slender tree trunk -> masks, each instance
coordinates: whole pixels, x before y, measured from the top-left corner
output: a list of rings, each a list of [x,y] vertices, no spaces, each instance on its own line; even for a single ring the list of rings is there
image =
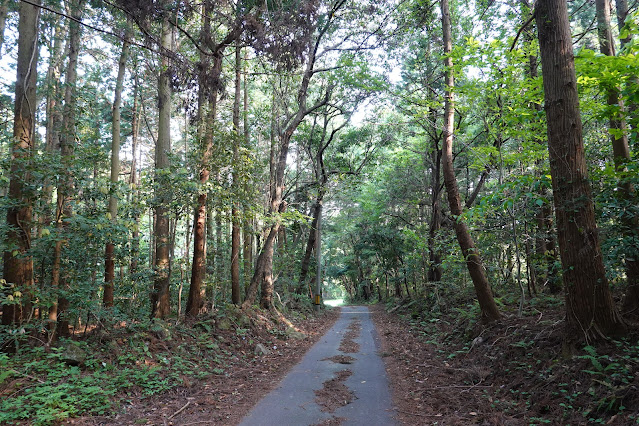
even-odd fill
[[[490,322],[498,320],[501,316],[493,298],[488,280],[481,259],[466,225],[462,220],[462,207],[453,164],[453,152],[452,148],[454,129],[454,98],[452,90],[454,86],[453,65],[450,55],[452,48],[451,25],[448,0],[440,0],[442,16],[442,21],[446,74],[445,115],[443,155],[443,169],[444,181],[447,192],[451,212],[455,220],[454,226],[456,235],[467,265],[475,290],[481,310],[481,318],[483,322]]]
[[[616,0],[616,11],[618,27],[620,31],[626,26],[627,21],[629,14],[629,6],[627,0]],[[635,116],[639,108],[637,102],[631,99],[628,105],[628,112],[633,116]],[[620,39],[620,44],[623,49],[632,39],[632,32],[628,32],[627,36]],[[639,83],[639,77],[634,75],[633,79],[635,85]]]
[[[63,266],[61,260],[67,229],[64,219],[73,216],[73,207],[71,203],[75,186],[72,171],[75,147],[75,128],[77,67],[80,45],[81,27],[77,22],[81,17],[81,13],[85,0],[77,0],[71,3],[70,9],[75,19],[69,23],[69,48],[65,79],[65,89],[62,128],[60,139],[61,160],[65,168],[65,173],[58,188],[56,215],[56,221],[59,234],[54,250],[54,266],[52,272],[52,287],[58,288],[58,296],[57,313],[54,305],[50,310],[49,317],[51,325],[57,322],[55,335],[65,337],[70,335],[70,320],[67,314],[69,303],[65,293],[70,291],[68,279],[68,271]]]
[[[253,240],[252,219],[247,218],[244,225],[243,232],[243,255],[244,271],[245,287],[247,287],[250,281],[251,273],[253,266]]]
[[[573,55],[573,48],[566,2],[561,0],[537,0],[536,16],[542,63],[549,152],[560,252],[564,276],[567,316],[567,340],[582,335],[586,340],[595,337],[620,335],[625,331],[625,327],[614,305],[606,277],[599,242],[589,181],[586,166]]]
[[[623,103],[620,98],[619,89],[613,85],[608,85],[604,88],[607,94],[607,103],[610,107],[620,110],[620,113],[615,113],[610,119],[609,125],[613,150],[614,159],[617,170],[622,170],[626,162],[630,160],[630,155],[625,121],[622,115],[624,108]],[[598,36],[601,53],[607,56],[615,56],[614,42],[610,24],[610,4],[609,0],[596,0],[596,4],[598,28]],[[630,196],[632,189],[629,184],[620,183],[620,187],[624,192],[626,197]]]
[[[136,79],[133,96],[134,100],[131,125],[132,131],[132,152],[131,171],[129,183],[132,191],[134,191],[139,194],[139,190],[137,187],[137,149],[139,132],[140,116],[137,79]],[[136,206],[134,216],[135,225],[131,237],[131,253],[130,274],[132,275],[137,273],[140,249],[139,240],[139,234],[140,216],[138,208]]]
[[[557,259],[555,247],[555,241],[552,218],[552,209],[548,202],[542,205],[537,207],[536,215],[537,233],[535,240],[536,260],[531,266],[532,275],[534,278],[533,287],[540,277],[548,287],[552,294],[558,294],[561,290],[561,283],[556,270],[555,266]],[[536,79],[538,76],[538,54],[531,54],[528,58],[528,66],[526,72],[531,79]],[[522,19],[528,19],[531,12],[531,6],[527,0],[521,0],[522,12]],[[524,33],[524,39],[526,44],[531,44],[535,40],[533,31]],[[548,197],[548,191],[544,185],[540,185],[538,192],[540,198],[544,199]],[[538,102],[533,102],[531,107],[537,113],[542,112],[542,105]],[[543,161],[539,160],[536,164],[539,168],[543,168]],[[546,145],[546,141],[539,141],[540,144]]]
[[[272,268],[275,238],[278,234],[280,225],[280,221],[276,220],[269,230],[263,246],[258,257],[256,269],[248,289],[246,298],[242,306],[245,308],[249,307],[254,303],[257,292],[258,285],[261,286],[262,293],[260,305],[264,308],[269,310],[275,307],[272,304],[273,285]],[[282,134],[280,146],[280,153],[275,170],[275,176],[269,211],[272,216],[283,212],[286,208],[286,203],[283,203],[283,181],[289,144],[293,131]]]
[[[0,59],[2,56],[2,48],[4,44],[4,36],[7,18],[9,10],[8,8],[9,0],[0,0]]]
[[[312,220],[311,226],[304,255],[301,262],[297,294],[304,294],[306,287],[306,281],[309,269],[310,261],[315,245],[318,232],[318,227],[317,229],[319,215],[320,211],[319,206],[322,200],[318,194],[318,197],[313,205],[311,215],[313,219]]]
[[[429,264],[428,278],[429,282],[438,282],[442,280],[441,254],[436,246],[436,239],[441,227],[442,219],[441,198],[440,194],[441,182],[441,166],[442,152],[439,148],[438,141],[433,137],[433,141],[431,156],[432,165],[431,172],[431,219],[429,227],[428,245],[429,249]]]
[[[222,299],[226,300],[226,296],[227,288],[224,284],[226,276],[224,272],[224,253],[223,249],[224,245],[223,224],[223,217],[224,207],[218,203],[215,203],[215,245],[214,249],[215,263],[215,280],[221,285],[222,295]],[[218,169],[215,178],[215,182],[221,182],[221,174]]]
[[[393,279],[395,291],[395,295],[401,299],[403,299],[404,296],[402,291],[401,282],[398,276],[398,274],[394,269],[393,271]]]
[[[243,255],[244,265],[245,287],[247,287],[250,280],[252,267],[253,267],[253,217],[245,219],[243,234]],[[244,82],[243,103],[243,123],[244,143],[246,148],[250,149],[248,114],[248,99],[247,68],[248,58],[246,53],[245,56],[243,82]]]
[[[206,243],[207,227],[207,200],[208,194],[206,190],[202,189],[198,197],[193,220],[193,256],[190,288],[186,308],[186,316],[193,317],[197,316],[203,308],[205,293],[203,286],[206,275],[207,247]],[[213,89],[211,96],[209,122],[207,127],[204,119],[207,100],[205,89],[206,73],[209,67],[208,59],[201,55],[201,73],[199,77],[198,110],[198,143],[204,145],[199,174],[200,185],[207,184],[210,175],[209,164],[212,153],[211,127],[215,119],[217,104],[217,90]],[[201,40],[206,42],[209,38],[209,30],[210,24],[205,6],[203,12]],[[216,70],[219,64],[215,62],[213,66]]]
[[[297,110],[279,136],[279,154],[275,163],[274,176],[270,196],[269,216],[275,216],[275,222],[271,227],[257,262],[256,269],[248,289],[246,299],[242,306],[247,308],[253,304],[257,293],[257,286],[261,283],[262,294],[260,303],[262,307],[271,310],[275,309],[272,302],[273,286],[272,266],[273,260],[273,246],[280,227],[281,222],[276,216],[286,210],[286,204],[283,199],[284,185],[284,177],[290,141],[292,136],[306,115],[320,107],[328,102],[328,91],[324,98],[311,107],[307,107],[310,80],[315,73],[315,64],[318,47],[323,35],[325,35],[329,24],[325,24],[310,50],[307,63],[299,88],[297,100]]]
[[[63,60],[62,50],[67,33],[67,24],[56,26],[54,45],[47,74],[47,96],[46,113],[47,117],[45,150],[49,154],[60,151],[60,134],[63,118],[62,112],[64,92],[61,77],[61,71]],[[60,280],[60,262],[62,243],[59,237],[54,246],[51,269],[51,281],[50,285],[52,298],[48,314],[48,325],[51,332],[50,338],[55,339],[55,329],[57,325],[58,309],[58,296]],[[41,230],[52,222],[55,213],[56,229],[60,229],[57,217],[58,211],[57,204],[54,212],[51,205],[54,187],[48,177],[43,184],[43,193],[41,198],[42,208],[42,213],[40,217],[41,225]]]
[[[35,147],[35,124],[37,69],[39,51],[38,47],[39,7],[40,1],[36,0],[35,6],[21,1],[19,10],[17,75],[16,80],[13,131],[13,143],[11,147],[11,163],[10,167],[7,218],[8,230],[5,239],[6,247],[11,248],[4,252],[4,262],[3,277],[6,282],[14,284],[12,298],[18,291],[24,296],[15,303],[2,305],[2,325],[8,325],[26,320],[31,310],[30,294],[33,283],[33,260],[30,253],[33,200],[28,191],[31,179],[29,166]]]
[[[207,205],[208,193],[204,189],[198,197],[194,218],[193,255],[191,282],[185,315],[192,317],[196,316],[204,306],[205,290],[203,286],[207,271],[207,249],[206,240],[208,224],[210,223],[211,215],[207,215]],[[208,88],[211,92],[209,103],[208,126],[204,132],[201,127],[198,131],[199,138],[204,144],[199,174],[200,184],[204,186],[210,177],[210,162],[212,158],[214,145],[213,141],[217,107],[217,95],[220,75],[222,71],[222,62],[224,50],[241,34],[239,26],[232,29],[221,43],[214,46],[212,55],[213,61],[211,70],[203,60],[203,71],[199,78],[203,88],[207,77],[205,71],[210,71],[210,78],[213,86]],[[207,8],[204,7],[202,26],[202,36],[208,45],[212,45],[209,29],[210,25]],[[205,101],[204,92],[200,92],[198,109],[199,113],[198,120],[202,120]]]
[[[233,173],[232,177],[233,183],[233,191],[239,194],[239,174],[237,169],[239,167],[240,121],[241,72],[241,49],[238,41],[236,41],[235,52],[235,93],[233,109],[233,126],[235,133],[233,141]],[[238,206],[238,201],[233,201],[231,211],[232,228],[231,243],[231,277],[232,303],[238,306],[241,302],[240,277],[240,222]]]
[[[111,165],[110,184],[111,182],[108,210],[112,223],[116,224],[118,210],[116,193],[120,169],[120,161],[119,157],[120,143],[120,115],[121,99],[128,56],[130,31],[128,27],[123,44],[121,54],[119,59],[118,68],[113,105],[112,130]],[[103,298],[103,306],[108,307],[112,307],[114,302],[113,283],[115,277],[114,244],[112,240],[106,243],[105,254],[105,280]]]
[[[62,57],[63,43],[66,36],[67,26],[56,20],[53,44],[51,50],[46,78],[46,137],[45,150],[49,155],[59,150],[59,127],[62,120],[62,115],[60,110],[61,84],[61,71],[63,59]],[[51,223],[52,218],[51,203],[53,191],[53,186],[51,183],[51,179],[47,177],[43,185],[43,193],[40,200],[42,207],[42,213],[40,217],[41,228]]]
[[[618,111],[611,116],[609,124],[615,167],[616,171],[620,175],[618,185],[618,193],[624,205],[635,205],[635,190],[632,184],[622,176],[631,158],[625,120],[623,116],[624,112],[624,106],[620,97],[619,88],[612,84],[609,84],[604,88],[607,94],[607,104],[613,111]],[[625,266],[627,282],[627,289],[623,307],[624,311],[635,315],[639,314],[639,259],[639,221],[637,217],[633,215],[631,211],[623,211],[619,214],[624,241],[630,241],[630,246],[626,252]],[[607,56],[615,56],[614,42],[610,22],[610,0],[596,0],[599,45],[601,53]],[[625,13],[621,9],[621,14]]]
[[[154,235],[155,239],[155,260],[154,264],[155,274],[153,291],[151,297],[151,318],[166,318],[170,313],[170,294],[169,290],[170,280],[170,235],[167,201],[169,189],[166,185],[162,172],[169,167],[169,160],[168,155],[171,148],[170,130],[171,110],[171,96],[169,61],[166,56],[162,56],[158,87],[158,134],[155,151],[155,162],[156,198]],[[162,24],[161,46],[163,50],[170,50],[172,46],[172,31],[170,22],[166,18]]]

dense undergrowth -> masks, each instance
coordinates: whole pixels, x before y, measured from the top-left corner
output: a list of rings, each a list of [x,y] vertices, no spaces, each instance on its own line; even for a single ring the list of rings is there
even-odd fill
[[[245,363],[254,356],[254,348],[259,342],[269,347],[277,339],[286,339],[290,328],[258,311],[246,315],[231,305],[201,317],[196,322],[184,323],[149,321],[123,321],[108,327],[101,327],[59,342],[51,347],[23,344],[14,355],[0,354],[0,424],[15,424],[27,422],[34,425],[58,424],[66,419],[83,415],[109,416],[133,403],[178,387],[188,388],[214,375],[223,376],[236,365]],[[290,318],[302,319],[304,314],[288,312]]]
[[[552,296],[543,296],[531,299],[520,318],[516,312],[508,312],[506,306],[516,306],[516,303],[505,303],[501,308],[506,314],[502,320],[487,327],[477,325],[478,314],[476,304],[469,300],[458,300],[434,310],[428,300],[407,302],[397,311],[424,344],[433,346],[435,354],[456,379],[455,383],[469,391],[480,392],[488,410],[499,413],[517,424],[639,424],[639,341],[636,334],[617,340],[586,344],[570,354],[564,343],[564,310],[560,298]]]

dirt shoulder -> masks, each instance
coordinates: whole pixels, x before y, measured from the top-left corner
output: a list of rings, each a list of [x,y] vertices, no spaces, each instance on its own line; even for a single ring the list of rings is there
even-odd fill
[[[259,332],[257,328],[238,334],[236,330],[216,331],[216,341],[224,345],[223,349],[227,355],[223,374],[187,381],[184,386],[176,387],[165,393],[146,397],[140,395],[120,396],[127,401],[117,413],[107,417],[85,417],[68,420],[65,424],[82,425],[112,425],[133,424],[174,425],[237,424],[253,405],[278,384],[292,366],[298,363],[309,348],[332,326],[339,316],[339,309],[332,309],[319,315],[293,321],[295,328],[306,335],[304,339],[295,338],[276,331]],[[255,353],[256,344],[261,344],[269,353]]]
[[[398,310],[390,315],[381,304],[370,308],[382,342],[382,351],[399,420],[406,425],[473,425],[594,424],[629,425],[639,423],[639,348],[636,337],[623,342],[611,342],[596,348],[586,347],[570,359],[562,355],[563,313],[561,309],[547,309],[543,315],[537,311],[521,318],[512,315],[489,327],[480,328],[456,317],[425,320],[416,309]]]

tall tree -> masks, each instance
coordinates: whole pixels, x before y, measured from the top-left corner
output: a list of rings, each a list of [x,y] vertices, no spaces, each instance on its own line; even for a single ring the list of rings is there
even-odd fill
[[[111,185],[109,197],[108,212],[111,220],[114,225],[117,221],[118,208],[117,199],[117,188],[120,170],[120,157],[119,157],[121,134],[120,114],[121,104],[121,100],[129,48],[130,26],[127,22],[127,27],[118,64],[118,72],[116,80],[115,90],[112,111],[112,133],[111,156],[111,166],[110,181]],[[106,243],[105,254],[105,280],[103,298],[103,305],[106,307],[112,307],[114,302],[113,285],[115,274],[114,249],[116,247],[112,239]]]
[[[216,123],[218,93],[225,49],[231,45],[240,35],[242,30],[240,22],[235,21],[223,40],[216,44],[212,40],[210,29],[210,21],[205,3],[202,26],[203,38],[211,50],[206,54],[212,59],[212,64],[204,68],[200,78],[201,87],[210,93],[208,105],[209,112],[208,117],[207,130],[201,138],[202,152],[199,162],[199,182],[204,187],[210,177],[214,146],[214,130]],[[193,258],[191,280],[186,310],[186,316],[196,316],[203,307],[203,285],[206,274],[206,249],[207,205],[208,193],[203,187],[197,199],[197,204],[194,215]],[[200,103],[203,102],[204,91],[200,96]]]
[[[30,176],[28,164],[31,160],[35,146],[35,126],[37,67],[39,52],[38,39],[40,0],[36,0],[31,4],[21,1],[19,11],[17,75],[16,80],[13,131],[13,143],[11,147],[11,165],[9,177],[9,183],[7,219],[8,231],[6,235],[6,249],[4,253],[3,280],[14,285],[13,293],[17,298],[14,303],[2,305],[2,324],[20,323],[30,315],[31,305],[29,298],[33,281],[33,262],[30,252],[33,203],[33,194],[29,193]],[[23,294],[21,298],[16,292]]]
[[[441,203],[441,174],[442,152],[439,146],[440,139],[437,134],[430,136],[431,142],[430,156],[431,174],[431,215],[429,229],[428,243],[430,264],[428,274],[428,280],[431,282],[439,282],[442,278],[441,254],[439,250],[436,246],[436,239],[441,227],[443,217]],[[435,124],[435,116],[436,112],[431,108],[428,115],[432,117],[432,123]]]
[[[444,140],[442,149],[443,161],[443,173],[450,209],[454,219],[454,227],[457,239],[465,259],[467,267],[473,283],[480,307],[482,321],[487,322],[498,320],[501,316],[493,297],[492,292],[481,259],[466,225],[461,217],[463,212],[453,162],[454,112],[454,70],[451,56],[452,48],[452,35],[449,5],[448,0],[440,0],[441,9],[444,50],[445,80],[446,87],[445,98],[444,125]]]
[[[274,244],[280,229],[281,221],[278,216],[286,210],[287,204],[283,199],[284,191],[284,178],[291,138],[305,117],[328,102],[328,92],[311,106],[308,106],[309,90],[311,79],[317,72],[316,63],[319,46],[330,27],[332,17],[343,5],[344,1],[338,1],[332,5],[326,19],[318,29],[318,33],[314,40],[309,40],[310,47],[306,63],[299,86],[295,109],[286,119],[285,127],[277,133],[278,154],[274,160],[273,182],[270,193],[268,214],[273,217],[274,223],[265,231],[266,237],[257,259],[254,273],[248,288],[246,298],[242,305],[245,309],[253,304],[257,295],[258,285],[261,289],[261,296],[260,305],[265,309],[274,310],[272,299],[274,290],[273,283],[273,266]],[[313,23],[313,27],[317,27],[317,23]]]
[[[138,143],[140,124],[140,104],[138,92],[139,92],[137,74],[135,77],[133,92],[133,104],[131,122],[131,139],[132,149],[131,172],[129,182],[131,188],[135,193],[139,194],[137,175],[137,161]],[[139,240],[139,231],[140,213],[136,207],[134,214],[135,225],[131,237],[131,252],[130,273],[133,274],[137,273],[140,247]],[[136,60],[134,65],[138,62]]]
[[[535,14],[541,55],[549,154],[558,233],[558,240],[564,277],[567,317],[567,338],[581,335],[586,339],[618,335],[624,331],[624,324],[614,305],[605,272],[601,252],[585,158],[571,34],[566,2],[562,0],[538,0]]]
[[[61,336],[68,336],[70,332],[69,327],[70,321],[66,312],[69,306],[68,295],[69,287],[68,272],[63,264],[63,252],[66,241],[64,233],[68,232],[66,219],[70,218],[73,214],[74,178],[72,171],[74,159],[76,131],[76,108],[77,92],[76,94],[78,60],[80,48],[81,27],[80,22],[84,0],[72,0],[69,6],[73,18],[69,24],[68,59],[65,72],[63,117],[60,135],[60,150],[62,162],[65,169],[63,174],[60,178],[57,191],[56,210],[56,226],[59,235],[54,248],[51,285],[58,295],[49,311],[49,318],[50,324],[56,324],[55,334]]]
[[[167,186],[165,173],[169,166],[169,155],[171,148],[170,126],[172,101],[171,76],[170,61],[168,55],[172,48],[172,39],[173,33],[169,18],[165,17],[162,22],[161,39],[161,58],[158,82],[158,134],[155,150],[155,186],[156,197],[154,234],[155,242],[154,283],[151,298],[151,316],[155,318],[166,318],[170,313],[170,243],[169,210],[167,201],[169,189]]]
[[[0,59],[2,56],[2,49],[4,42],[4,36],[6,24],[7,17],[9,12],[9,0],[0,0]]]
[[[63,92],[61,77],[63,61],[63,44],[66,37],[67,26],[66,21],[60,22],[61,19],[56,15],[54,18],[54,32],[46,77],[46,119],[45,150],[48,154],[52,154],[58,150],[60,142],[59,136],[60,130],[60,123],[62,122],[61,99]],[[49,224],[52,221],[51,202],[53,191],[52,179],[47,176],[43,185],[43,193],[40,198],[40,202],[42,206],[41,213],[39,220],[42,226]]]
[[[240,132],[240,105],[241,89],[240,85],[241,81],[241,49],[238,41],[236,39],[235,54],[235,88],[232,118],[234,134],[233,135],[233,162],[232,185],[237,194],[239,187],[239,148],[241,135]],[[233,201],[231,208],[232,231],[231,240],[231,277],[232,303],[238,306],[241,302],[240,279],[240,220],[239,216],[238,201]]]
[[[327,187],[330,173],[325,166],[324,154],[329,146],[336,138],[337,133],[346,126],[347,121],[331,129],[329,126],[335,118],[341,117],[342,109],[324,108],[320,111],[322,123],[317,126],[317,115],[313,121],[308,141],[305,147],[308,156],[311,160],[314,176],[314,184],[317,190],[310,214],[312,221],[306,246],[300,265],[300,272],[298,290],[298,294],[303,294],[307,284],[306,279],[308,274],[311,256],[312,252],[317,248],[320,235],[320,227],[322,204],[328,188]],[[314,153],[314,146],[317,146],[317,153]],[[319,132],[315,129],[319,126]],[[317,137],[315,133],[320,133]]]
[[[243,232],[243,255],[244,267],[245,287],[247,286],[250,279],[253,262],[253,239],[252,214],[245,214]],[[243,94],[243,128],[244,144],[248,149],[250,141],[249,136],[248,111],[248,103],[247,64],[247,59],[245,56],[245,66],[243,76],[243,85],[244,89]]]
[[[626,167],[631,160],[626,124],[623,116],[624,110],[624,105],[621,99],[619,89],[614,82],[605,82],[604,87],[607,103],[611,110],[609,124],[609,131],[612,144],[615,168],[620,177],[619,184],[619,193],[622,203],[634,206],[635,190],[631,183],[622,177]],[[638,314],[639,308],[639,252],[639,222],[637,217],[633,215],[631,211],[624,211],[620,216],[625,240],[630,242],[625,264],[627,283],[627,290],[624,302],[624,310]],[[611,6],[609,0],[596,0],[596,6],[599,44],[601,53],[607,56],[615,56],[614,38],[612,33],[610,12]]]

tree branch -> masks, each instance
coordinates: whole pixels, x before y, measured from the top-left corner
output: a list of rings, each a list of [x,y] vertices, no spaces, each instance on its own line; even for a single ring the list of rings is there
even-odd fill
[[[111,31],[105,30],[83,22],[82,20],[58,11],[46,6],[37,4],[29,0],[19,0],[21,1],[35,7],[46,10],[52,13],[56,14],[65,18],[73,21],[85,27],[104,34],[110,35],[122,41],[126,41],[130,44],[150,51],[164,56],[169,56],[160,51],[156,50],[151,47],[135,42],[131,40],[126,40],[124,36],[119,35]]]

